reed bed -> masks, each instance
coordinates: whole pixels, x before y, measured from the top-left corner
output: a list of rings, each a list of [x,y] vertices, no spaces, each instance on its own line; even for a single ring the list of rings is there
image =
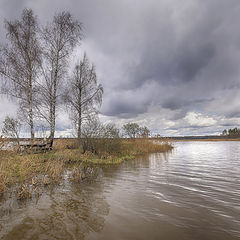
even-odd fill
[[[123,152],[128,153],[126,154],[133,155],[149,153],[164,152],[171,150],[174,147],[167,141],[159,141],[148,139],[130,139],[128,140],[123,140]]]

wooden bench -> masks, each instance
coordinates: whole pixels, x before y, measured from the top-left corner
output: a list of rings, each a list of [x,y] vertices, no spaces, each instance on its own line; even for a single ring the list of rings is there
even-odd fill
[[[49,139],[47,140],[39,141],[31,140],[28,142],[24,142],[19,144],[19,147],[18,152],[23,153],[35,153],[46,152],[52,150],[53,143],[53,139]]]

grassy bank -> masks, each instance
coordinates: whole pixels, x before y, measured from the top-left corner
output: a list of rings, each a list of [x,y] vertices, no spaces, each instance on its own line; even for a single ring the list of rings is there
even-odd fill
[[[98,143],[99,149],[97,153],[93,153],[89,151],[83,152],[81,147],[76,148],[76,142],[72,140],[60,139],[55,142],[54,148],[51,152],[34,154],[26,154],[21,156],[13,152],[7,151],[1,151],[0,160],[0,192],[3,192],[10,188],[17,183],[21,185],[21,190],[27,186],[23,184],[37,185],[37,182],[42,185],[46,185],[59,182],[62,178],[63,174],[66,169],[70,169],[73,173],[72,175],[73,179],[78,181],[84,178],[90,172],[94,172],[89,168],[93,168],[98,165],[115,164],[119,164],[124,161],[132,159],[139,154],[161,152],[165,152],[172,149],[172,146],[167,142],[153,142],[146,139],[128,140],[121,140],[117,142],[118,146],[114,143],[109,144],[105,142]],[[111,149],[107,148],[107,152],[105,146],[111,146]],[[41,176],[41,178],[36,178],[37,176]],[[104,152],[100,149],[105,149]]]

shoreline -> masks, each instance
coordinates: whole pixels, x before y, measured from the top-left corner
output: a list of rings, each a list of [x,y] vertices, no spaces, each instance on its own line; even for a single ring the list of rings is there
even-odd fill
[[[223,138],[225,139],[221,138],[215,138],[217,139],[213,138],[214,139],[209,138],[203,139],[194,138],[192,139],[168,139],[169,142],[173,142],[186,141],[213,141],[211,142],[217,141],[215,142],[222,141],[240,141],[240,138],[231,138],[227,139]]]
[[[97,155],[88,151],[83,154],[81,148],[70,148],[71,146],[69,140],[60,140],[55,144],[55,148],[51,151],[44,153],[28,154],[20,155],[12,151],[1,151],[0,162],[0,196],[7,192],[14,190],[16,193],[16,198],[20,200],[32,197],[39,188],[50,185],[58,185],[64,178],[64,174],[66,171],[70,171],[69,180],[72,182],[80,182],[84,180],[94,178],[98,167],[106,165],[115,165],[134,159],[138,155],[148,153],[166,152],[172,149],[174,147],[168,142],[162,142],[155,143],[146,139],[140,139],[138,140],[131,140],[118,142],[119,146],[118,152],[103,152]]]

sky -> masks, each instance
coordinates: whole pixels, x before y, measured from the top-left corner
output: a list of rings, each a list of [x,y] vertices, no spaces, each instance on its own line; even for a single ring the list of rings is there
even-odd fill
[[[240,0],[181,0],[67,0],[0,0],[0,43],[5,41],[4,19],[11,20],[19,18],[24,8],[32,8],[41,25],[51,20],[54,14],[60,11],[68,11],[84,24],[84,36],[81,46],[75,50],[71,61],[76,62],[86,50],[90,60],[96,65],[98,80],[104,87],[103,103],[100,109],[100,119],[104,122],[113,122],[119,127],[128,122],[136,122],[140,125],[146,125],[154,135],[158,133],[165,136],[210,135],[220,134],[225,128],[240,127],[240,32],[239,28],[240,16]],[[71,134],[71,124],[65,110],[58,112],[57,127],[57,135]],[[18,107],[16,102],[2,97],[0,101],[0,123],[6,115],[14,115]]]

